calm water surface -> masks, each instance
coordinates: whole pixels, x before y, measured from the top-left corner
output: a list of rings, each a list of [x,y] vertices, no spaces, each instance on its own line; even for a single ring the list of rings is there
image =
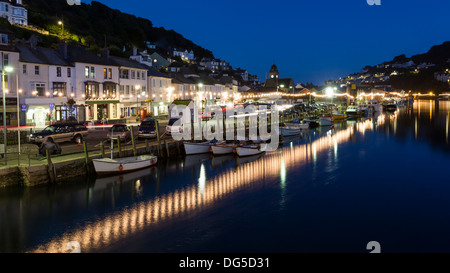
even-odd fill
[[[255,158],[238,159],[231,156],[213,157],[208,155],[190,156],[185,159],[168,162],[151,169],[116,177],[100,179],[82,179],[59,185],[29,189],[13,188],[0,190],[0,252],[66,252],[69,241],[79,242],[82,252],[145,252],[156,253],[177,252],[270,252],[369,252],[366,248],[368,241],[379,241],[383,252],[450,252],[450,147],[449,142],[450,102],[417,101],[413,109],[402,109],[393,114],[382,114],[370,119],[337,124],[333,131],[328,126],[313,130],[307,135],[286,140],[280,149]]]

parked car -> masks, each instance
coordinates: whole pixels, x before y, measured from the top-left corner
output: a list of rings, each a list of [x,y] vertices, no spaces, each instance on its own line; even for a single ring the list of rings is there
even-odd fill
[[[183,131],[183,127],[180,123],[180,125],[173,125],[180,119],[178,118],[171,118],[169,121],[167,126],[166,127],[166,133],[167,135],[171,135],[172,132],[178,132],[182,133]]]
[[[132,133],[129,127],[125,124],[114,124],[109,130],[108,136],[108,141],[112,141],[110,140],[116,141],[119,136],[121,142],[127,142],[131,140],[131,135]]]
[[[138,135],[138,139],[149,138],[156,138],[156,121],[153,119],[147,119],[143,121],[142,121],[140,125],[139,126]]]
[[[40,132],[34,133],[29,136],[29,142],[37,144],[40,144],[48,140],[51,142],[58,143],[69,141],[72,141],[76,143],[81,143],[83,139],[88,136],[88,131],[87,127],[82,124],[78,123],[60,123],[58,124],[50,125]]]

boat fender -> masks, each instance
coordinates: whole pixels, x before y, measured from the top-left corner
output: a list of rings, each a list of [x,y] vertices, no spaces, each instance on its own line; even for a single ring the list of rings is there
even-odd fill
[[[123,166],[124,165],[120,164],[119,169],[121,172],[123,170]]]

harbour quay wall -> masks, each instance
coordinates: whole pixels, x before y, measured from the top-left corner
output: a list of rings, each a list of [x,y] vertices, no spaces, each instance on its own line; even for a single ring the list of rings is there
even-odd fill
[[[24,164],[20,166],[0,167],[0,188],[15,186],[32,187],[42,185],[58,183],[63,183],[71,179],[96,175],[92,160],[102,158],[102,156],[99,151],[95,151],[91,155],[88,151],[87,158],[85,153],[50,157],[50,165],[47,160],[43,160],[41,164],[31,166]],[[171,158],[185,156],[183,142],[162,142],[161,145],[150,145],[147,147],[140,147],[135,149],[137,155],[152,154],[158,156],[158,162]],[[134,155],[133,149],[127,149],[120,152],[120,157],[129,157]],[[114,151],[113,157],[119,157],[118,151]],[[110,157],[110,153],[104,155],[104,157]]]

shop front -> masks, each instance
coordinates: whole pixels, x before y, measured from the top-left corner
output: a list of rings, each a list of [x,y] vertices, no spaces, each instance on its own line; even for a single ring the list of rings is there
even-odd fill
[[[151,102],[152,115],[156,117],[157,116],[161,116],[168,115],[168,111],[170,103],[164,102],[153,102],[152,104]]]
[[[105,122],[109,120],[112,120],[119,119],[119,115],[118,110],[119,102],[118,100],[116,101],[86,101],[86,117],[88,117],[88,120],[93,121],[98,121]]]

